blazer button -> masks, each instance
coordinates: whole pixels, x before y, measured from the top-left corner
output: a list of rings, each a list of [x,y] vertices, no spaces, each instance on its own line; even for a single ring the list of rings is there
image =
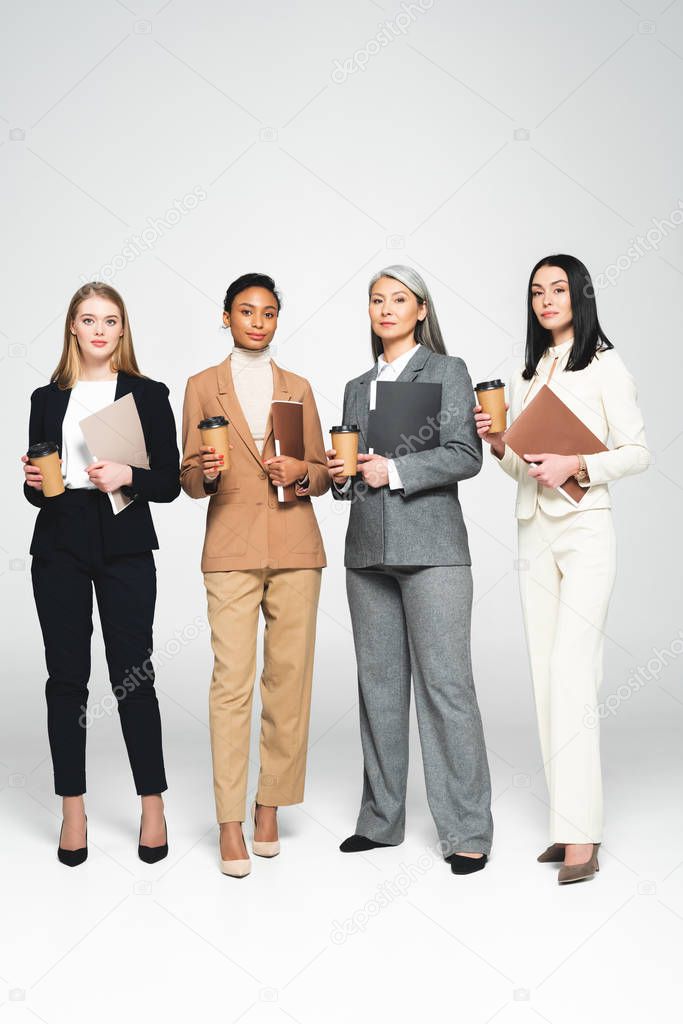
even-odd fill
[[[259,476],[260,476],[261,479],[265,479],[267,475],[265,472],[260,472]]]

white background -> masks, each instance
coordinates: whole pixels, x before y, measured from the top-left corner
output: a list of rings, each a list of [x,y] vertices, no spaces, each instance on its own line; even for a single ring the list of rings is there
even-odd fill
[[[2,662],[5,672],[0,804],[4,841],[0,1016],[49,1022],[214,1016],[226,1021],[364,1021],[423,1016],[483,1022],[600,1020],[664,1015],[679,968],[683,926],[681,789],[681,599],[682,427],[679,410],[682,278],[680,93],[683,85],[683,3],[648,0],[546,6],[525,2],[395,4],[353,0],[348,3],[86,2],[4,4],[0,92],[0,155],[4,177],[0,370],[3,392]],[[251,269],[273,274],[284,296],[274,358],[312,381],[324,430],[339,420],[344,382],[370,365],[366,283],[373,272],[390,262],[412,263],[429,283],[450,353],[464,357],[474,380],[510,375],[522,360],[527,276],[536,259],[556,251],[576,254],[597,279],[601,324],[636,378],[654,460],[649,472],[612,488],[620,567],[607,628],[604,698],[617,694],[603,727],[607,827],[598,878],[587,885],[558,888],[553,869],[534,862],[546,842],[547,813],[514,566],[513,483],[490,463],[460,490],[472,548],[475,588],[473,658],[493,776],[495,832],[493,859],[481,875],[456,880],[435,853],[415,730],[405,845],[361,857],[341,857],[337,843],[353,830],[361,783],[354,659],[341,562],[348,509],[327,496],[315,502],[328,556],[321,599],[306,803],[280,813],[283,854],[238,883],[218,873],[207,722],[211,659],[206,631],[181,644],[206,605],[199,565],[205,507],[185,497],[153,511],[160,540],[156,647],[169,654],[158,674],[169,783],[166,799],[171,855],[150,868],[136,858],[138,809],[115,712],[90,729],[88,771],[89,861],[72,873],[55,861],[61,809],[54,794],[45,731],[43,651],[31,594],[28,549],[35,514],[19,491],[30,392],[47,381],[59,357],[67,301],[82,281],[104,277],[123,293],[142,371],[167,383],[178,421],[186,377],[225,358],[230,335],[221,329],[222,298],[231,279]],[[96,627],[90,701],[99,703],[110,692]],[[338,925],[359,914],[364,928],[339,939]],[[632,240],[650,231],[644,256],[628,257]],[[132,259],[126,245],[147,229],[145,249]]]

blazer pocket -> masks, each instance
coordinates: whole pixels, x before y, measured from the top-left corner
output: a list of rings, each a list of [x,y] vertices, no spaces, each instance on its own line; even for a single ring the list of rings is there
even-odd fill
[[[310,511],[311,515],[301,516],[290,516],[286,521],[286,541],[288,553],[315,554],[322,550],[322,541],[317,521],[311,505],[306,506]]]
[[[214,496],[208,510],[204,554],[210,558],[230,557],[245,554],[247,549],[249,528],[249,517],[245,515],[244,506],[231,507],[225,503],[230,499],[226,496]],[[217,499],[221,497],[225,498],[223,502]]]

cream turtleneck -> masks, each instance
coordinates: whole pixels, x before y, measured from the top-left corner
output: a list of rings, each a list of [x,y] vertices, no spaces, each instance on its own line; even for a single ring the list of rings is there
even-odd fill
[[[270,345],[261,350],[249,350],[235,346],[230,359],[233,381],[237,397],[239,401],[258,450],[262,451],[266,424],[270,413],[273,394],[273,381],[270,352]]]

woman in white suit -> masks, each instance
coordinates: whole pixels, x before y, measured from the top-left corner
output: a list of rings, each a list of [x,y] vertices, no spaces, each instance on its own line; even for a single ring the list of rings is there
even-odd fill
[[[543,758],[550,799],[550,846],[537,860],[562,864],[557,880],[562,884],[592,877],[599,868],[596,854],[602,838],[603,816],[599,737],[598,692],[602,677],[604,627],[615,574],[615,540],[608,483],[646,469],[650,461],[634,381],[599,325],[592,281],[585,266],[571,255],[552,255],[536,264],[529,279],[527,337],[524,369],[514,375],[510,387],[510,414],[513,422],[545,383],[611,450],[597,454],[514,453],[497,434],[489,432],[491,417],[475,406],[478,435],[489,444],[502,469],[517,481],[518,546],[520,587]],[[572,476],[587,490],[577,508],[555,489]]]

